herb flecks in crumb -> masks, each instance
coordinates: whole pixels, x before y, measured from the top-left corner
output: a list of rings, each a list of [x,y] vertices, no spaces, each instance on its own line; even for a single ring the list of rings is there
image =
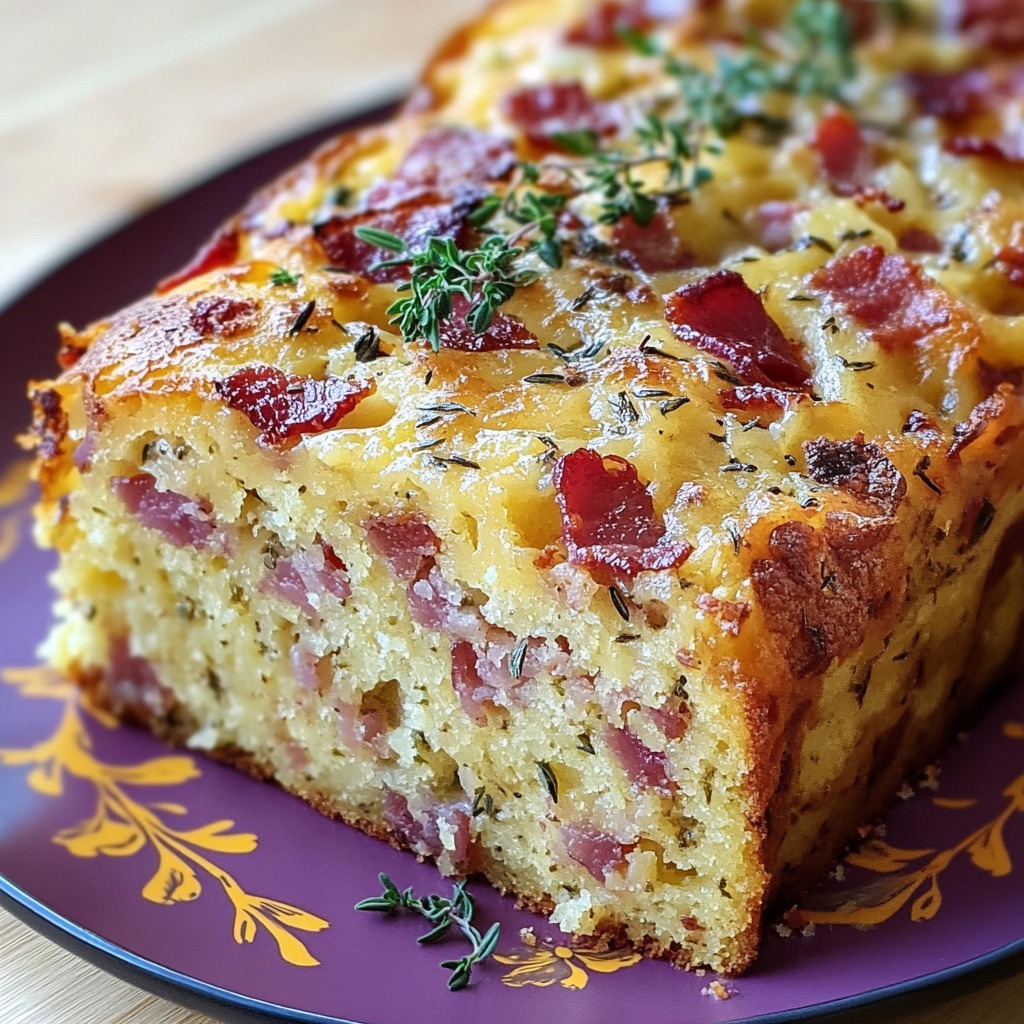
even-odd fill
[[[431,928],[417,940],[421,945],[432,944],[445,937],[453,925],[471,944],[471,952],[460,959],[442,961],[441,966],[451,971],[447,984],[451,992],[467,987],[471,978],[472,968],[492,955],[499,939],[500,925],[496,922],[482,935],[472,923],[474,904],[464,881],[454,884],[451,899],[434,894],[416,898],[411,888],[400,891],[385,873],[378,876],[384,890],[380,896],[364,899],[355,905],[356,910],[391,914],[405,910],[419,914],[430,922]]]

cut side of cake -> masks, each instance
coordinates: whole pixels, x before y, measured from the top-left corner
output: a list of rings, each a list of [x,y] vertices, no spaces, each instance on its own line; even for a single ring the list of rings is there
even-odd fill
[[[931,760],[992,684],[1018,665],[1024,598],[1024,198],[1017,136],[1024,48],[996,31],[999,4],[760,2],[589,3],[572,0],[504,0],[445,46],[395,120],[339,138],[254,198],[186,267],[136,304],[84,329],[62,328],[61,375],[33,385],[39,541],[59,551],[57,619],[45,656],[119,716],[277,782],[327,814],[435,861],[445,875],[481,874],[570,933],[733,974],[753,963],[767,914],[825,871],[860,825],[884,809],[907,775]]]

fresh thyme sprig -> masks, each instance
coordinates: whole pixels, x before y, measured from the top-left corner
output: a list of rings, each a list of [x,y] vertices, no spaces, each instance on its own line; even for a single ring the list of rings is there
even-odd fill
[[[417,898],[410,887],[401,891],[385,873],[378,876],[384,890],[380,896],[364,899],[355,905],[356,910],[390,914],[403,910],[412,911],[426,918],[433,927],[416,941],[421,944],[432,944],[445,937],[453,925],[470,941],[472,948],[470,953],[460,959],[442,961],[441,966],[452,972],[446,985],[453,992],[469,985],[473,966],[490,957],[499,939],[500,925],[496,922],[482,935],[472,923],[474,904],[464,881],[454,884],[451,899],[435,894]]]
[[[453,300],[460,295],[468,304],[465,322],[476,335],[488,331],[498,307],[539,276],[526,262],[533,255],[554,269],[561,266],[567,241],[560,232],[561,216],[570,200],[588,196],[597,200],[596,222],[610,226],[629,216],[641,227],[649,225],[663,203],[682,203],[714,176],[702,159],[752,121],[770,128],[776,121],[761,110],[760,97],[780,92],[842,100],[842,90],[855,74],[849,18],[838,0],[799,0],[770,48],[755,34],[738,56],[720,55],[712,71],[687,62],[667,51],[650,36],[623,29],[622,38],[641,54],[661,59],[664,72],[679,89],[666,110],[650,110],[620,147],[605,150],[596,131],[584,130],[560,133],[554,139],[569,157],[551,155],[538,164],[520,162],[506,191],[485,196],[469,216],[469,222],[485,236],[479,247],[462,250],[451,240],[433,238],[421,249],[414,252],[400,236],[371,227],[356,228],[357,237],[396,255],[377,266],[409,265],[410,280],[397,286],[401,296],[386,311],[405,339],[427,339],[438,352],[443,325],[453,313]],[[504,233],[492,225],[499,215],[517,226]],[[660,175],[638,172],[660,168]]]
[[[452,316],[454,299],[459,295],[469,303],[464,320],[475,334],[484,334],[490,326],[497,308],[511,297],[517,289],[533,282],[538,275],[518,264],[525,251],[510,238],[496,234],[489,236],[475,249],[462,250],[451,239],[431,238],[424,249],[415,252],[397,235],[371,227],[358,227],[355,234],[364,241],[397,254],[395,259],[384,261],[377,266],[409,265],[410,280],[399,285],[397,291],[405,294],[388,307],[387,314],[406,339],[426,338],[435,351],[439,351],[442,325]]]

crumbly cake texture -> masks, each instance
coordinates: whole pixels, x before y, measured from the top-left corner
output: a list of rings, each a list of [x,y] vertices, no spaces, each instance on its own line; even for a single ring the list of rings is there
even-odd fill
[[[771,93],[728,139],[712,139],[700,159],[711,178],[635,217],[604,223],[594,191],[571,195],[557,216],[563,266],[535,268],[478,334],[457,299],[438,348],[399,336],[386,313],[409,266],[378,267],[391,254],[356,235],[356,226],[380,227],[420,252],[432,237],[472,249],[489,229],[514,234],[501,213],[481,228],[480,205],[522,182],[521,162],[547,162],[547,188],[581,147],[629,148],[646,113],[673,111],[680,89],[658,48],[704,68],[739,51],[752,25],[771,46],[791,5],[760,0],[610,4],[557,0],[508,0],[493,6],[442,50],[395,120],[336,140],[249,202],[184,271],[133,306],[81,331],[64,327],[60,377],[34,385],[40,541],[59,550],[57,621],[45,654],[124,717],[273,779],[327,813],[435,860],[445,874],[478,872],[574,934],[629,943],[651,954],[736,974],[754,960],[765,910],[822,872],[861,823],[883,809],[907,774],[935,756],[950,731],[1016,658],[1024,595],[1022,403],[1024,230],[1021,131],[1024,30],[1013,2],[849,2],[857,43],[847,108],[817,96]],[[632,171],[648,191],[665,192],[663,164]],[[620,23],[657,45],[626,45]]]

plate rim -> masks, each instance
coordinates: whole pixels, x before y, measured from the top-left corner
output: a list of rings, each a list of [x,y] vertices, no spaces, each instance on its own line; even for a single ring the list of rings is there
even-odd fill
[[[241,1024],[267,1020],[289,1024],[372,1024],[340,1016],[329,1016],[265,1000],[207,982],[143,956],[87,928],[32,895],[0,871],[0,906],[35,932],[112,975],[180,1005]],[[250,166],[301,145],[312,151],[337,134],[386,117],[403,100],[403,94],[364,102],[295,134],[277,137],[262,148],[255,146],[235,160],[161,198],[140,214],[126,214],[120,221],[80,243],[70,254],[42,270],[0,306],[0,323],[62,274],[72,273],[100,247],[133,230],[152,213],[188,201],[227,178],[241,174]],[[1024,953],[1024,934],[1018,939],[957,964],[877,988],[829,1000],[735,1020],[733,1024],[794,1024],[862,1009],[911,994],[927,991],[995,966]]]
[[[328,1016],[255,998],[199,979],[144,957],[76,923],[33,896],[0,872],[0,905],[33,930],[109,973],[164,998],[207,1013],[224,1009],[244,1011],[251,1016],[232,1018],[239,1021],[273,1020],[296,1024],[372,1024],[345,1017]],[[1023,937],[996,949],[936,972],[838,999],[736,1020],[733,1024],[791,1024],[869,1007],[898,997],[933,988],[996,965],[1024,951]],[[188,1002],[178,998],[183,992],[192,998]]]

